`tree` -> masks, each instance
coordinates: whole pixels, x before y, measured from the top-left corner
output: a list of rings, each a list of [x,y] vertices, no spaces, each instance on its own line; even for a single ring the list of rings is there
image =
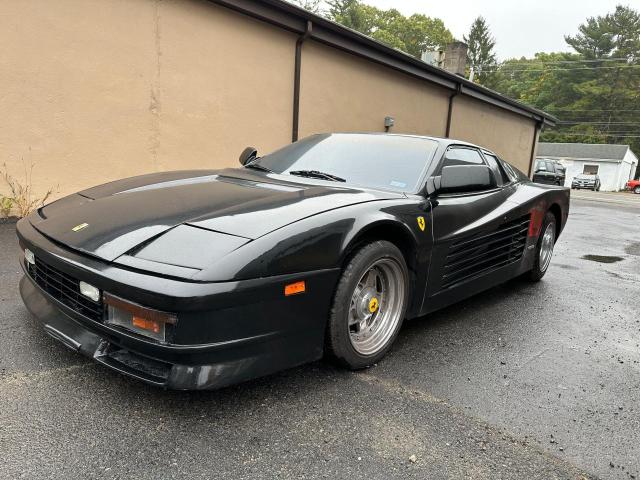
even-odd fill
[[[640,152],[640,13],[628,7],[618,6],[615,11],[603,16],[589,18],[580,26],[576,35],[568,35],[564,38],[576,53],[537,54],[533,59],[508,60],[502,63],[497,70],[497,90],[504,94],[530,104],[557,116],[560,122],[556,127],[545,131],[541,137],[542,141],[629,144],[635,152]]]
[[[327,14],[328,18],[343,25],[358,31],[390,46],[401,50],[417,58],[421,57],[423,51],[438,49],[453,41],[453,36],[440,19],[430,17],[420,14],[415,14],[408,17],[403,15],[396,9],[383,10],[365,4],[357,0],[331,0],[327,2],[329,7]]]
[[[373,17],[377,9],[363,4],[357,0],[330,0],[326,3],[329,7],[327,14],[330,19],[347,27],[370,36],[373,32]]]
[[[495,80],[494,76],[496,60],[494,49],[496,43],[490,32],[489,28],[484,18],[480,16],[476,18],[472,25],[468,37],[463,35],[463,40],[468,46],[468,60],[474,72],[474,81],[485,86],[494,86]]]
[[[317,14],[321,14],[321,0],[291,0],[296,4],[301,7],[313,13]]]

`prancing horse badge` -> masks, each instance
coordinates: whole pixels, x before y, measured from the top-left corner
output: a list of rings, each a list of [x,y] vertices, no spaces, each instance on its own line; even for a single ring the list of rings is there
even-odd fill
[[[417,216],[417,222],[419,227],[421,231],[424,231],[426,226],[424,217],[423,216],[419,216],[418,218]]]

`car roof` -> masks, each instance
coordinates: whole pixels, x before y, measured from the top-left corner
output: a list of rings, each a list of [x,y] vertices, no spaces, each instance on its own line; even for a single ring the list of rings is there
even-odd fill
[[[429,136],[413,134],[397,133],[375,132],[359,132],[356,131],[352,132],[327,132],[331,134],[342,134],[347,135],[351,134],[358,135],[385,136],[417,138],[435,141],[445,146],[454,145],[458,145],[467,146],[480,149],[480,150],[488,152],[495,155],[491,150],[485,147],[465,141],[451,138],[433,136]]]

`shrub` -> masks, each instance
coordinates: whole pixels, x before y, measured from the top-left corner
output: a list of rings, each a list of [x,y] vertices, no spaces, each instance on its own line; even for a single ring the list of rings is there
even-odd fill
[[[7,218],[10,216],[13,206],[14,203],[12,198],[10,197],[0,196],[0,218]]]
[[[10,209],[15,206],[16,211],[19,217],[23,217],[27,215],[37,208],[41,207],[53,194],[55,189],[50,187],[42,197],[35,197],[33,193],[32,177],[34,166],[33,162],[28,169],[25,164],[24,181],[21,182],[8,173],[7,165],[5,163],[0,170],[0,176],[9,188],[10,194],[7,198],[11,205]]]

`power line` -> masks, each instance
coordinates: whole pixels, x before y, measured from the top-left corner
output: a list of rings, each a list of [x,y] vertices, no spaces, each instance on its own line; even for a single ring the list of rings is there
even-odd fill
[[[525,65],[534,65],[538,64],[542,65],[551,64],[562,64],[585,63],[615,62],[620,61],[628,62],[636,60],[632,57],[610,57],[612,58],[592,59],[574,60],[552,61],[535,60],[523,61],[514,61],[506,60],[501,62],[489,64],[477,64],[472,66],[488,67],[492,67],[508,65],[516,65],[520,64]]]
[[[545,110],[556,111],[561,111],[580,112],[578,111],[587,112],[640,112],[640,109],[582,109],[575,109],[567,107],[568,108],[553,107],[549,107]]]
[[[614,121],[610,122],[604,121],[568,121],[562,120],[557,123],[560,125],[577,125],[581,124],[598,125],[640,125],[640,122],[620,122]]]
[[[584,136],[593,137],[601,136],[608,137],[633,138],[640,138],[640,134],[637,135],[635,134],[630,135],[625,133],[620,134],[616,133],[595,133],[591,134],[571,133],[549,132],[550,133],[556,133],[561,136],[577,136],[586,137]]]
[[[579,67],[557,68],[543,68],[525,69],[521,68],[517,69],[504,68],[504,66],[495,68],[500,69],[503,73],[526,72],[544,72],[565,71],[588,70],[594,70],[627,69],[640,68],[640,64],[636,65],[632,65],[608,66],[595,66]]]

